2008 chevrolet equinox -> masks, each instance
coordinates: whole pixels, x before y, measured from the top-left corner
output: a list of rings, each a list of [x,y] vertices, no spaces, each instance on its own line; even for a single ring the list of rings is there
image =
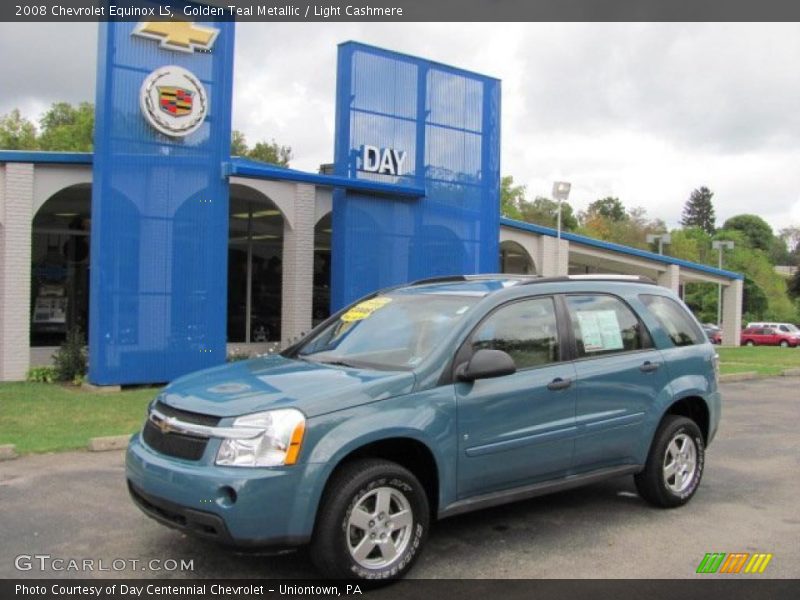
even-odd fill
[[[127,453],[127,479],[132,498],[145,513],[164,524],[233,545],[283,547],[309,544],[313,561],[328,577],[393,579],[407,573],[422,550],[432,520],[631,473],[642,498],[660,507],[677,507],[691,500],[703,474],[705,448],[713,439],[720,417],[717,357],[698,323],[675,295],[643,278],[607,275],[543,278],[507,275],[480,275],[432,279],[381,291],[339,311],[283,353],[202,371],[173,381],[151,404],[143,431],[132,438]]]

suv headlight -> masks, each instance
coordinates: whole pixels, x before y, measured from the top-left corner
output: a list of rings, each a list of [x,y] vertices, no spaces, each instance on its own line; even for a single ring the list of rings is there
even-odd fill
[[[216,464],[223,466],[262,467],[296,464],[305,431],[305,416],[297,409],[279,409],[237,417],[231,426],[234,430],[238,427],[247,428],[251,433],[254,428],[263,429],[263,433],[255,437],[245,436],[241,439],[224,439],[217,453]]]

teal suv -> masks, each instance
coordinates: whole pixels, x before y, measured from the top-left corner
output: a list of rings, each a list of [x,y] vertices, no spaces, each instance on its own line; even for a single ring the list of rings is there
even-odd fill
[[[675,295],[645,279],[625,276],[579,276],[544,278],[504,275],[485,275],[434,279],[380,291],[336,313],[283,354],[234,363],[180,378],[165,388],[150,406],[143,430],[132,438],[127,453],[127,479],[132,500],[149,516],[170,527],[237,546],[282,548],[308,544],[315,564],[329,577],[393,579],[408,571],[423,548],[433,520],[631,473],[641,497],[654,505],[670,508],[687,503],[697,490],[703,473],[705,449],[714,437],[720,417],[717,357],[699,324]]]

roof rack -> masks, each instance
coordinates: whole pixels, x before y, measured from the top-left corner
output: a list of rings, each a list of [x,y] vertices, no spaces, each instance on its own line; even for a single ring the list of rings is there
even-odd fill
[[[549,277],[538,275],[533,275],[502,273],[488,273],[482,274],[439,276],[417,280],[407,284],[403,284],[398,287],[445,283],[476,281],[496,279],[517,280],[517,285],[527,285],[539,283],[574,281],[624,281],[648,284],[657,284],[654,280],[646,276],[621,274],[581,274]]]
[[[524,282],[524,284],[552,282],[579,281],[625,281],[653,285],[657,284],[654,280],[646,276],[638,275],[616,274],[601,274],[580,274],[563,276],[545,277],[537,280]]]
[[[484,273],[480,274],[457,275],[445,276],[439,276],[417,280],[404,285],[409,286],[440,283],[491,280],[497,279],[527,281],[534,279],[540,279],[543,277],[539,275],[511,274],[510,273]]]

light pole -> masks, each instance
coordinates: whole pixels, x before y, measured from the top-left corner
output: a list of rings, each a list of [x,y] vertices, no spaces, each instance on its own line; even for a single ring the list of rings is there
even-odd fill
[[[723,264],[723,252],[725,249],[732,250],[734,247],[734,242],[732,241],[717,240],[712,242],[712,249],[718,250],[718,266],[721,271]],[[722,315],[722,285],[720,282],[718,285],[717,320],[717,325],[721,327]]]
[[[556,257],[557,261],[556,268],[560,269],[560,248],[562,221],[562,202],[568,199],[571,188],[571,183],[562,181],[557,181],[553,183],[552,196],[558,202],[557,215],[557,240]]]
[[[662,233],[660,234],[647,234],[646,239],[647,243],[653,243],[658,242],[658,254],[661,255],[663,254],[663,244],[671,244],[671,237],[669,233]]]

